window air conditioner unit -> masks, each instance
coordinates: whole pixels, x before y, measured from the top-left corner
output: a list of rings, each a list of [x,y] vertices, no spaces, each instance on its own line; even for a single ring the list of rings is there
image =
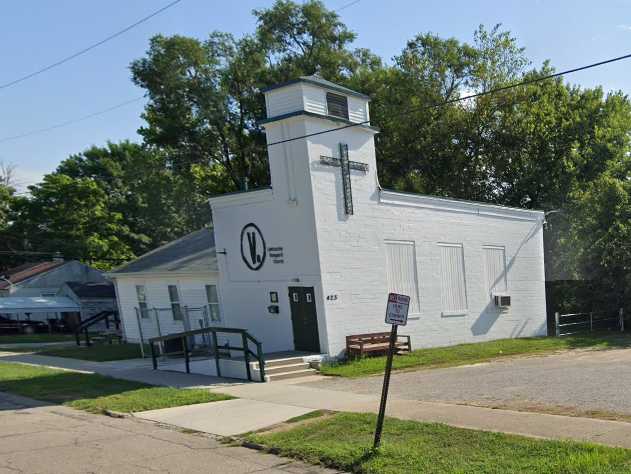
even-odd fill
[[[494,303],[496,306],[501,308],[506,307],[510,307],[511,305],[511,297],[508,295],[499,294],[495,294],[493,295]]]

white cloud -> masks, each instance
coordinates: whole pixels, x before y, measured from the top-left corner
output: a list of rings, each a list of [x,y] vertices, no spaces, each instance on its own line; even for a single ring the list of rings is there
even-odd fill
[[[625,24],[620,24],[616,26],[616,28],[625,31],[631,31],[631,25]]]

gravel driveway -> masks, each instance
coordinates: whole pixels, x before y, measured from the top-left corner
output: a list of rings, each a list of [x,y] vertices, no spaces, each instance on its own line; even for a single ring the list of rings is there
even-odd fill
[[[554,407],[572,409],[579,413],[602,411],[631,416],[631,349],[595,351],[573,351],[555,355],[519,358],[475,365],[442,369],[429,369],[412,372],[402,372],[393,374],[390,387],[391,396],[408,399],[470,404],[492,407],[550,410]],[[341,391],[348,391],[365,394],[379,394],[381,389],[382,375],[356,379],[332,377],[305,385]]]

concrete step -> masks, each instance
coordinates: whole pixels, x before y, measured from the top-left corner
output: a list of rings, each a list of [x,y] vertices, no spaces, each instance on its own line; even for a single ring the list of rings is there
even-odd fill
[[[303,370],[310,369],[310,364],[302,362],[300,363],[290,364],[268,367],[266,367],[265,373],[269,375],[281,373],[298,371]]]
[[[317,371],[313,369],[303,369],[305,370],[300,370],[288,372],[284,372],[271,374],[266,374],[266,376],[270,382],[282,380],[291,379],[302,377],[312,376],[317,374]]]
[[[296,364],[303,363],[303,357],[287,357],[289,358],[284,358],[268,360],[265,361],[265,368],[267,369],[273,367],[279,366]],[[258,362],[252,362],[254,368],[258,370]]]

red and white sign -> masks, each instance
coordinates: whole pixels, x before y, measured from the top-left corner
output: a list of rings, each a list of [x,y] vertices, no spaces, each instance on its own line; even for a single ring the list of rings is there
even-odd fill
[[[385,322],[388,324],[405,326],[407,322],[410,299],[410,297],[405,295],[390,293],[388,296],[388,301]]]

